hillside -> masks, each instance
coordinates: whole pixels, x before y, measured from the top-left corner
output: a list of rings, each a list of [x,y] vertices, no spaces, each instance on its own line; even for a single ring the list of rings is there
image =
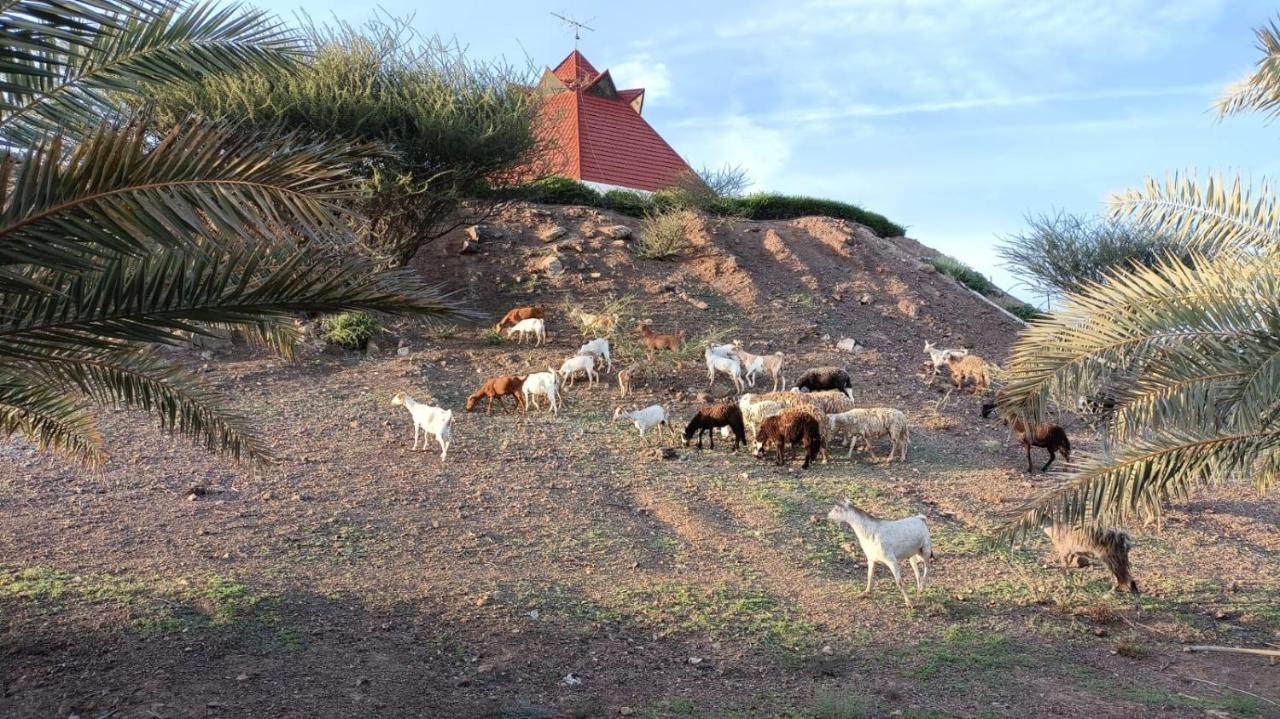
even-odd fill
[[[762,222],[711,220],[696,230],[694,256],[678,263],[637,260],[615,228],[635,220],[588,208],[516,205],[491,218],[471,245],[462,229],[419,254],[415,266],[461,292],[485,321],[434,327],[415,321],[394,321],[369,357],[320,347],[291,363],[239,344],[178,351],[173,358],[197,368],[262,430],[277,457],[270,466],[239,466],[158,434],[146,416],[114,411],[103,417],[113,456],[101,473],[85,472],[16,440],[0,445],[0,484],[9,510],[0,519],[0,716],[165,717],[775,717],[1168,716],[1271,716],[1280,680],[1262,659],[1181,653],[1184,643],[1275,643],[1280,637],[1277,510],[1246,487],[1225,487],[1172,508],[1161,527],[1137,527],[1133,566],[1144,596],[1115,596],[1101,567],[1061,572],[1040,536],[1010,551],[984,541],[1001,518],[1047,486],[998,422],[978,419],[979,396],[948,393],[921,373],[923,341],[965,346],[994,361],[1004,357],[1021,324],[919,261],[929,248],[907,238],[882,239],[852,223],[820,218]],[[622,298],[660,330],[687,332],[691,349],[680,365],[661,360],[630,404],[665,403],[682,428],[707,386],[697,338],[741,339],[749,349],[785,352],[788,380],[806,366],[847,365],[859,404],[900,407],[911,422],[909,461],[885,465],[835,451],[829,464],[777,466],[721,445],[700,451],[666,437],[678,459],[663,459],[611,415],[618,401],[612,375],[601,387],[571,389],[560,416],[464,413],[462,403],[486,376],[556,367],[584,341],[564,317],[569,305],[593,311]],[[937,553],[926,592],[909,613],[881,568],[872,598],[858,598],[866,569],[851,532],[823,520],[834,500],[845,495],[879,516],[926,515]],[[437,448],[411,453],[409,414],[389,401],[400,392],[455,409],[454,445],[442,467]],[[488,330],[507,307],[545,303],[550,335],[543,348],[497,340]],[[1063,417],[1077,451],[1097,450],[1096,438],[1082,423]],[[621,355],[635,350],[630,327],[615,342]],[[835,349],[844,336],[858,340],[860,352]]]

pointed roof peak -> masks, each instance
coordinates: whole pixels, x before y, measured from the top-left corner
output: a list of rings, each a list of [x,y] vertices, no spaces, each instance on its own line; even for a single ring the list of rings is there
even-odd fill
[[[575,49],[563,59],[552,71],[555,76],[570,87],[577,87],[587,85],[594,81],[600,73],[596,69],[578,50]]]

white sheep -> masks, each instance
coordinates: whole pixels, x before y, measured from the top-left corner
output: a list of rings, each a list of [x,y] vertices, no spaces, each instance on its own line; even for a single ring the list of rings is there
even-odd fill
[[[549,368],[546,372],[540,372],[531,374],[526,377],[522,386],[521,391],[525,404],[526,415],[531,402],[536,410],[540,408],[536,403],[536,398],[543,395],[548,399],[549,407],[554,414],[558,415],[559,397],[559,376],[556,371]]]
[[[441,462],[446,459],[447,451],[451,443],[451,434],[452,411],[416,402],[405,393],[396,393],[391,400],[392,406],[403,406],[410,412],[414,426],[414,435],[412,451],[418,451],[419,430],[423,430],[422,449],[426,450],[426,434],[433,435],[441,447]]]
[[[716,374],[721,373],[727,375],[731,380],[737,393],[741,393],[744,389],[741,366],[738,360],[714,354],[712,348],[708,347],[704,354],[705,361],[708,369],[709,387],[713,386]]]
[[[666,409],[660,405],[652,405],[641,410],[625,411],[620,407],[615,408],[613,418],[615,422],[624,419],[630,420],[640,433],[642,439],[647,446],[648,442],[646,435],[647,430],[656,426],[664,427],[674,435],[675,431],[669,421],[669,415]]]
[[[866,597],[871,593],[876,563],[883,564],[889,569],[908,608],[913,606],[903,586],[900,563],[904,559],[909,560],[916,579],[917,595],[921,593],[926,583],[929,570],[929,561],[933,556],[930,535],[924,516],[919,514],[899,520],[881,520],[854,507],[848,498],[844,498],[830,510],[827,517],[829,521],[848,524],[854,531],[867,562],[867,585],[859,597]]]
[[[735,339],[734,344],[735,348],[733,355],[742,362],[744,378],[754,388],[757,374],[762,371],[768,372],[773,380],[773,391],[785,390],[786,386],[785,377],[782,373],[782,365],[785,357],[780,351],[770,355],[756,355],[741,349],[741,343]]]
[[[568,381],[568,386],[572,387],[578,373],[583,371],[587,376],[588,386],[598,381],[598,375],[594,369],[596,357],[594,354],[579,354],[563,362],[557,373],[564,379]]]
[[[896,454],[905,462],[909,440],[909,431],[905,415],[899,410],[891,408],[866,408],[853,410],[828,415],[827,420],[830,427],[830,436],[845,435],[849,440],[848,458],[852,456],[856,438],[862,438],[873,461],[879,461],[873,450],[872,440],[887,435],[892,442],[888,460],[892,462]]]
[[[543,319],[537,318],[522,319],[514,325],[507,329],[507,336],[511,337],[517,333],[520,333],[520,344],[524,342],[526,337],[531,334],[536,338],[536,345],[541,345],[545,340],[545,323]]]
[[[769,400],[760,400],[757,395],[748,393],[742,395],[739,399],[739,407],[742,413],[745,426],[754,436],[760,423],[768,417],[779,414],[786,407],[782,403]]]
[[[934,346],[932,342],[926,341],[924,345],[924,352],[928,354],[933,367],[932,375],[935,377],[939,374],[942,368],[948,366],[948,360],[951,356],[962,357],[969,355],[969,350],[964,348],[940,349]]]
[[[608,339],[604,338],[598,338],[590,341],[581,346],[578,351],[579,355],[592,354],[600,356],[606,361],[606,372],[612,372],[612,366],[610,348]]]

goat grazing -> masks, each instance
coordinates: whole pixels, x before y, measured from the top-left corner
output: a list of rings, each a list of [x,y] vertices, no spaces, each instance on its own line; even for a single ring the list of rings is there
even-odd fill
[[[410,412],[414,426],[413,452],[418,450],[419,429],[423,432],[422,449],[426,449],[426,435],[433,435],[441,447],[441,462],[445,461],[451,438],[452,411],[416,402],[405,393],[396,393],[390,403],[395,406],[403,406]]]
[[[742,378],[742,372],[741,365],[738,360],[713,353],[709,346],[704,352],[704,356],[708,370],[709,383],[708,388],[713,387],[717,372],[729,377],[737,393],[741,393],[744,388]]]
[[[824,390],[835,390],[843,392],[853,399],[852,389],[853,384],[850,376],[846,370],[834,367],[820,367],[807,370],[797,379],[794,388],[799,391],[812,392]]]
[[[511,337],[518,333],[520,336],[520,342],[522,345],[528,335],[533,335],[536,339],[536,345],[539,346],[545,341],[545,324],[543,319],[535,318],[530,318],[518,322],[507,330],[507,336]]]
[[[856,437],[862,438],[873,461],[878,461],[871,441],[880,437],[888,436],[892,442],[888,460],[892,462],[896,453],[905,462],[909,440],[909,432],[905,415],[899,410],[891,408],[870,408],[868,409],[854,409],[840,413],[828,415],[831,437],[841,433],[849,438],[849,449],[848,458],[852,457]]]
[[[944,367],[949,367],[948,362],[951,357],[963,357],[969,355],[969,350],[964,348],[958,349],[940,349],[934,346],[932,342],[926,341],[924,345],[924,352],[928,354],[933,368],[932,373],[932,377],[936,377]]]
[[[506,412],[505,397],[513,396],[517,410],[525,408],[521,392],[525,377],[521,376],[500,376],[486,380],[481,387],[468,397],[465,407],[467,412],[471,412],[479,400],[487,398],[488,402],[486,414],[491,416],[493,400],[498,399],[499,404],[504,413]]]
[[[514,308],[507,312],[495,327],[495,332],[501,332],[506,325],[513,325],[523,320],[536,318],[537,319],[545,319],[545,311],[543,305]]]
[[[639,410],[625,411],[620,407],[615,408],[613,418],[615,422],[624,419],[629,420],[637,428],[643,441],[647,446],[648,442],[646,435],[647,430],[656,426],[661,427],[674,434],[674,430],[669,423],[669,415],[664,407],[660,405],[653,405]]]
[[[869,596],[872,590],[876,563],[882,564],[889,569],[908,608],[913,605],[904,588],[901,573],[901,560],[909,560],[916,580],[916,595],[920,594],[926,585],[929,569],[929,561],[933,556],[930,534],[924,516],[919,514],[898,520],[881,520],[853,506],[848,498],[844,498],[831,508],[827,516],[829,521],[848,524],[854,531],[867,562],[867,584],[860,597]]]
[[[953,382],[957,390],[961,390],[968,381],[973,381],[973,393],[985,392],[991,384],[993,366],[981,358],[975,355],[967,355],[958,357],[954,355],[948,355],[946,360],[951,372]]]
[[[756,433],[759,425],[765,418],[779,414],[787,406],[779,402],[759,399],[755,394],[743,394],[739,399],[739,407],[741,411],[745,427],[751,431],[753,438]]]
[[[663,350],[678,352],[685,336],[684,330],[674,334],[655,334],[647,323],[642,323],[637,327],[646,348],[647,363],[653,364],[657,352]]]
[[[558,415],[560,379],[556,371],[550,368],[545,372],[534,373],[527,376],[524,381],[521,390],[524,402],[524,410],[526,415],[530,403],[536,409],[540,408],[537,402],[537,397],[543,396],[548,399],[549,407],[553,414]]]
[[[782,368],[784,356],[780,351],[770,355],[756,355],[741,349],[740,343],[735,340],[734,344],[735,348],[733,354],[742,362],[744,379],[753,387],[755,387],[756,375],[762,371],[768,372],[773,381],[773,391],[786,390],[785,377],[782,373]]]
[[[808,469],[812,461],[823,447],[820,424],[812,415],[797,408],[792,408],[783,411],[777,415],[766,418],[762,421],[755,436],[755,457],[764,457],[765,448],[771,444],[776,444],[778,454],[777,465],[783,465],[786,461],[785,451],[788,445],[802,444],[806,454],[801,468]]]
[[[714,450],[714,437],[716,428],[726,428],[732,431],[734,439],[734,451],[746,443],[742,412],[738,406],[728,403],[703,406],[689,422],[684,431],[683,442],[687,448],[696,430],[698,437],[697,447],[701,450],[703,433],[709,433],[710,448]]]
[[[612,371],[612,365],[609,341],[605,338],[598,338],[590,341],[581,346],[578,351],[579,355],[592,354],[598,355],[605,360],[607,373]]]
[[[616,326],[618,319],[617,315],[601,313],[597,314],[588,313],[578,308],[574,308],[569,311],[570,319],[576,321],[582,330],[584,337],[593,334],[610,334]]]
[[[593,382],[598,382],[598,375],[595,369],[595,362],[596,354],[579,354],[563,362],[557,373],[564,379],[568,381],[568,387],[572,387],[579,372],[586,373],[589,388]]]
[[[1064,568],[1087,566],[1089,558],[1102,562],[1115,578],[1114,591],[1140,594],[1139,588],[1130,573],[1129,553],[1134,543],[1127,533],[1113,529],[1103,529],[1094,527],[1080,528],[1056,524],[1051,524],[1044,527]]]

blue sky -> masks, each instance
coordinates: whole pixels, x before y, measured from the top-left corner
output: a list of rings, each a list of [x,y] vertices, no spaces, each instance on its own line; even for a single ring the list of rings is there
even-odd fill
[[[580,48],[599,69],[610,68],[619,87],[647,87],[646,118],[694,165],[743,164],[755,179],[754,189],[809,194],[855,202],[909,227],[911,236],[974,265],[1007,288],[1017,284],[992,251],[999,236],[1022,228],[1025,214],[1060,209],[1084,213],[1103,212],[1110,194],[1141,182],[1145,176],[1187,169],[1229,169],[1259,178],[1276,175],[1279,129],[1249,116],[1218,122],[1208,107],[1226,84],[1244,75],[1257,57],[1252,29],[1275,17],[1276,7],[1249,0],[972,0],[795,0],[791,2],[681,2],[609,3],[554,0],[548,5],[523,0],[424,2],[381,0],[375,5],[332,0],[308,0],[307,11],[316,19],[365,20],[376,6],[395,16],[413,15],[418,30],[454,38],[474,56],[551,66],[572,49],[572,37],[549,10],[591,21]],[[296,0],[260,0],[256,4],[290,17],[301,4]]]

